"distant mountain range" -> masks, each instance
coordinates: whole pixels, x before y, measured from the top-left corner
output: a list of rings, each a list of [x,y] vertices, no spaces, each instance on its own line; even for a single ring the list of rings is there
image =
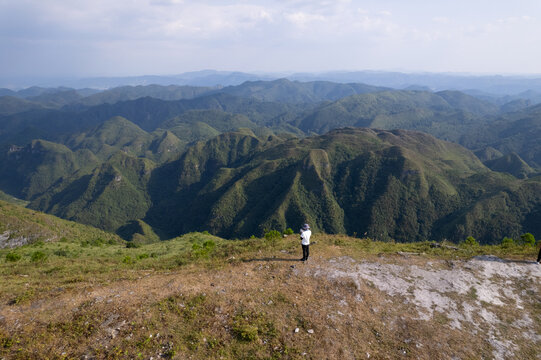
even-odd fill
[[[316,73],[268,73],[264,74],[229,71],[203,70],[174,75],[160,76],[155,75],[123,77],[101,77],[81,79],[45,79],[40,81],[42,88],[48,88],[62,86],[58,89],[72,88],[77,89],[109,89],[121,86],[175,85],[180,86],[215,87],[236,86],[248,81],[270,81],[283,78],[293,81],[310,82],[323,81],[346,84],[359,83],[396,89],[433,91],[456,90],[464,92],[473,96],[503,104],[518,99],[526,99],[537,103],[541,103],[541,75],[479,75],[455,73],[409,73],[382,71],[340,71]],[[37,83],[26,79],[11,79],[9,84],[23,87],[30,82]],[[39,88],[35,86],[25,91],[24,97],[29,96],[25,93],[34,93],[33,97],[39,94]],[[14,96],[10,89],[0,89],[0,96],[7,95]],[[1,86],[8,87],[7,82]]]
[[[364,234],[383,240],[413,241],[446,238],[457,242],[471,234],[486,243],[499,242],[503,236],[516,236],[527,231],[541,238],[541,105],[532,105],[532,100],[515,100],[502,104],[456,91],[397,90],[359,83],[305,82],[282,79],[248,81],[236,86],[124,86],[104,91],[32,88],[0,96],[0,191],[28,202],[29,207],[111,231],[130,239],[142,228],[150,238],[169,238],[192,230],[205,230],[229,238],[240,238],[309,221],[318,232]]]

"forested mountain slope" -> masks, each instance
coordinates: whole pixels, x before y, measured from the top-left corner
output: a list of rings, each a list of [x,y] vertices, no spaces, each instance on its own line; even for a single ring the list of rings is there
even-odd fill
[[[130,236],[130,228],[149,227],[164,238],[195,230],[206,230],[230,238],[257,235],[274,228],[280,229],[310,220],[318,231],[354,234],[366,233],[375,238],[406,241],[447,238],[458,241],[471,234],[488,243],[524,232],[539,233],[539,184],[541,143],[538,131],[541,115],[539,105],[503,113],[496,105],[456,91],[395,91],[358,84],[306,83],[278,80],[267,82],[256,81],[222,89],[152,86],[119,88],[82,98],[95,98],[95,107],[75,102],[61,109],[34,107],[37,102],[18,102],[21,111],[10,109],[10,98],[0,119],[0,191],[29,202],[31,207]],[[28,98],[59,101],[72,95],[70,89],[49,90],[37,88],[28,90]],[[459,143],[476,152],[477,157],[459,145],[435,139],[427,134]],[[163,98],[137,97],[144,94]],[[425,133],[393,129],[421,130]]]

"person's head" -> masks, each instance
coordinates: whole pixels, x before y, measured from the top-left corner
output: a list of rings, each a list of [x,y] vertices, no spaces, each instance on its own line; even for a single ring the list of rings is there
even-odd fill
[[[307,224],[305,224],[302,226],[302,230],[305,231],[310,229],[310,226]]]

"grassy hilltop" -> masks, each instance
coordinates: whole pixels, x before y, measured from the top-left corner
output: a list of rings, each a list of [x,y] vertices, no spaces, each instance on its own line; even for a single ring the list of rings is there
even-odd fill
[[[13,249],[0,249],[0,357],[8,359],[76,358],[117,359],[149,358],[192,359],[370,359],[499,358],[534,359],[539,350],[538,335],[541,331],[541,267],[534,262],[536,247],[511,244],[487,246],[469,245],[436,247],[428,242],[401,244],[380,242],[337,235],[314,234],[311,247],[312,258],[306,263],[301,263],[299,241],[296,235],[259,238],[238,241],[224,240],[206,233],[191,233],[171,240],[132,247],[112,236],[105,238],[103,232],[1,202],[2,216],[18,217],[27,224],[20,231],[33,232],[32,224],[49,227],[65,237],[46,242],[42,241]]]

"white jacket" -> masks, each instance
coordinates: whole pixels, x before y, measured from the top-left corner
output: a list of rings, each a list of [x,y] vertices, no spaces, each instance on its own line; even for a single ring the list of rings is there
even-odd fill
[[[301,228],[301,244],[304,245],[308,245],[310,244],[311,230],[302,230]]]

